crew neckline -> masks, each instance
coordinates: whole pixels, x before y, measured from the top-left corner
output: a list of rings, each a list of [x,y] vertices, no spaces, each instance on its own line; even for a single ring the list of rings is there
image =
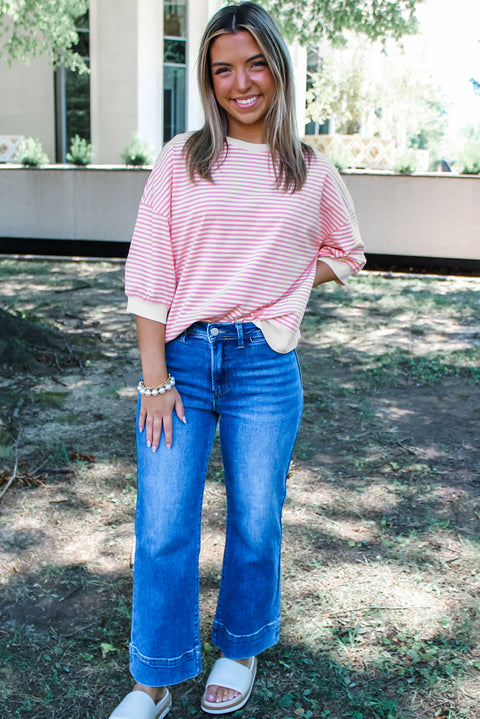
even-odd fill
[[[267,144],[253,143],[234,138],[227,136],[226,139],[229,146],[233,147],[237,147],[253,153],[259,153],[264,152],[269,150],[269,145]]]

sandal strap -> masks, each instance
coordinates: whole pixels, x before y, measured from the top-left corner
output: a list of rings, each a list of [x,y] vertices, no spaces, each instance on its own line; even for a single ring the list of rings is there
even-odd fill
[[[165,716],[168,710],[171,699],[168,689],[166,694],[156,705],[152,698],[145,692],[140,690],[136,690],[129,693],[125,697],[112,713],[108,719],[154,719],[158,716]]]
[[[251,686],[252,682],[252,676],[255,665],[255,658],[251,659],[250,667],[247,667],[233,660],[223,657],[216,661],[210,673],[206,683],[207,687],[211,685],[219,686],[234,690],[239,692],[243,695],[247,693]]]

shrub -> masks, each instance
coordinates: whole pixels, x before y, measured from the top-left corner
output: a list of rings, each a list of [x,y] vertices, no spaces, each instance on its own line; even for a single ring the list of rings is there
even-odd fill
[[[25,138],[20,144],[17,153],[16,158],[19,163],[25,166],[37,166],[46,164],[49,162],[49,158],[43,150],[40,140],[29,137],[31,138]]]
[[[340,172],[351,166],[349,154],[346,148],[341,145],[337,145],[339,146],[334,147],[330,153],[328,153],[328,157],[331,162],[336,168]]]
[[[401,174],[412,174],[416,172],[417,166],[417,159],[416,154],[414,150],[411,150],[397,156],[393,168],[394,172]]]
[[[122,159],[127,166],[139,166],[153,163],[154,152],[145,139],[141,139],[137,131],[135,132],[127,143],[121,155]]]
[[[480,174],[480,143],[477,141],[470,141],[465,144],[460,157],[461,174],[471,174],[475,175]]]
[[[86,166],[92,162],[92,145],[86,139],[82,138],[78,135],[75,135],[71,142],[70,151],[66,156],[68,162],[77,166]]]

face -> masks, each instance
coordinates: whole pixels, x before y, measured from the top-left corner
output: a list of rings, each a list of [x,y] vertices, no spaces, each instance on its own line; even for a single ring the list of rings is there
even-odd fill
[[[226,111],[228,120],[228,135],[233,138],[256,143],[265,143],[265,116],[273,100],[275,89],[274,79],[259,45],[249,32],[243,31],[237,33],[220,35],[213,42],[210,49],[210,64],[216,101]]]

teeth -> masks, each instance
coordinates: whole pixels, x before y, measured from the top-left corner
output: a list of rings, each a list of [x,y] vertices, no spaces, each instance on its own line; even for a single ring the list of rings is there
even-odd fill
[[[239,104],[243,105],[247,105],[251,104],[256,100],[256,96],[251,98],[243,100],[239,99],[236,100]]]

